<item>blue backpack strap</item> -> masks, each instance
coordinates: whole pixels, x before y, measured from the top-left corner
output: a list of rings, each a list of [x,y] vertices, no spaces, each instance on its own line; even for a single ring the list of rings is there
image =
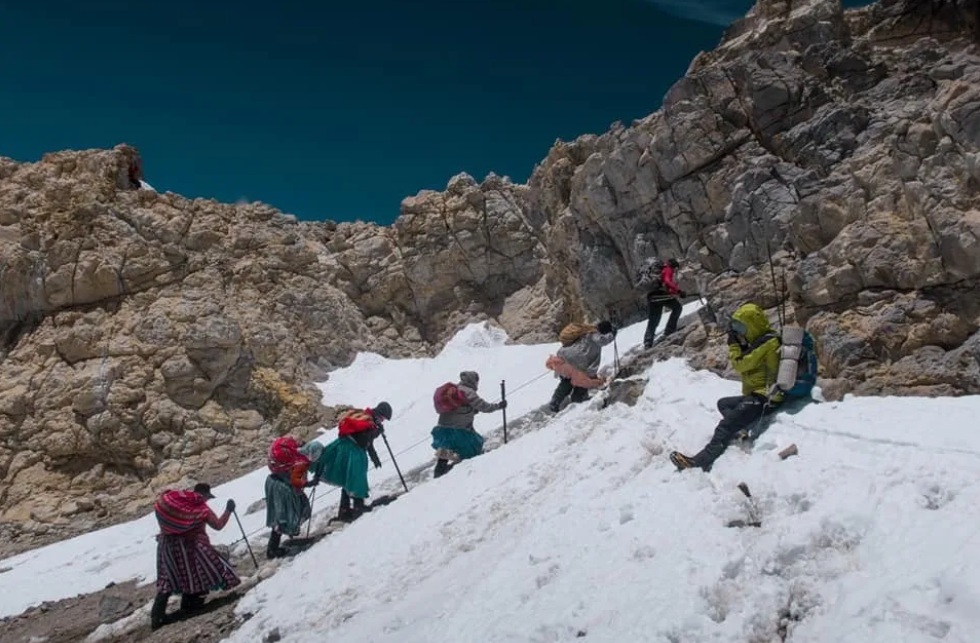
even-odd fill
[[[801,354],[798,363],[797,377],[794,386],[784,393],[789,397],[809,397],[816,382],[818,367],[818,362],[814,339],[811,333],[804,331],[801,347]]]

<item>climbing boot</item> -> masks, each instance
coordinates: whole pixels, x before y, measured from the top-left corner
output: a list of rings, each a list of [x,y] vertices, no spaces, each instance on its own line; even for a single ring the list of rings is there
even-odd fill
[[[169,622],[166,613],[169,594],[157,594],[153,603],[150,614],[150,624],[151,630],[156,630]]]
[[[192,613],[200,610],[204,606],[205,600],[205,593],[199,593],[195,594],[181,594],[181,611]]]
[[[690,468],[693,468],[697,466],[693,459],[677,451],[672,451],[669,456],[670,460],[679,471]]]
[[[267,547],[266,554],[267,559],[272,559],[286,555],[286,551],[280,546],[281,538],[281,533],[274,531],[270,535]]]
[[[355,497],[353,500],[353,504],[352,511],[355,519],[364,513],[371,512],[372,510],[372,506],[366,504],[364,499]]]
[[[449,463],[447,459],[438,459],[434,471],[434,478],[438,478],[447,473],[453,468],[453,465]]]

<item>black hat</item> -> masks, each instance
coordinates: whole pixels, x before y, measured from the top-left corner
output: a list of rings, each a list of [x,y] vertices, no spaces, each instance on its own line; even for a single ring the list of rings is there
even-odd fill
[[[373,409],[374,413],[383,417],[388,420],[390,420],[392,416],[392,409],[389,403],[382,401]]]
[[[195,485],[193,490],[208,499],[213,499],[216,497],[212,494],[210,485],[206,483],[199,483]]]
[[[670,267],[676,269],[679,267],[679,263],[677,259],[671,258],[667,262]]]

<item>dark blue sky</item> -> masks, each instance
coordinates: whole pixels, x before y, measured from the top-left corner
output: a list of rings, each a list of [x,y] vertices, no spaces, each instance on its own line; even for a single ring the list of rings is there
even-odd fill
[[[481,179],[491,170],[522,182],[556,139],[604,131],[615,119],[628,122],[658,109],[665,92],[699,50],[716,46],[726,21],[748,9],[752,0],[550,0],[441,1],[405,0],[352,3],[281,0],[274,2],[87,0],[83,2],[2,2],[0,15],[0,155],[34,161],[47,151],[132,144],[141,149],[147,180],[158,189],[228,201],[261,200],[304,219],[393,221],[402,198],[424,188],[441,189],[451,175],[464,170]]]

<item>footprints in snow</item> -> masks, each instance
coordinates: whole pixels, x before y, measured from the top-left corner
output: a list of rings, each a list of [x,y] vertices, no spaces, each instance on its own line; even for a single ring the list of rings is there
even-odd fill
[[[716,623],[723,623],[730,614],[750,613],[745,620],[742,640],[754,642],[788,641],[794,629],[821,605],[822,599],[815,586],[819,583],[831,580],[854,568],[854,551],[863,538],[864,526],[860,523],[849,523],[825,519],[817,529],[801,538],[783,544],[764,557],[750,551],[729,561],[722,567],[720,578],[714,583],[699,590],[706,616]],[[669,640],[673,631],[660,633]],[[799,505],[808,505],[804,497],[799,499]]]
[[[928,510],[936,510],[940,509],[956,498],[956,493],[952,490],[945,488],[938,483],[920,485],[918,503],[922,507]]]

